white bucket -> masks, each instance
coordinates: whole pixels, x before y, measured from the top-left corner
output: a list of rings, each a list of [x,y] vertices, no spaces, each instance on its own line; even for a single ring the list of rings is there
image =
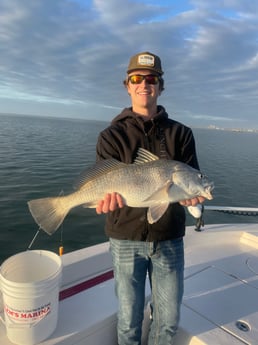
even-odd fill
[[[34,250],[19,253],[13,256],[4,261],[0,268],[0,286],[3,296],[4,320],[7,336],[11,342],[21,345],[31,345],[39,343],[51,335],[57,326],[58,314],[59,292],[61,280],[62,268],[62,262],[60,257],[53,252],[41,250]]]

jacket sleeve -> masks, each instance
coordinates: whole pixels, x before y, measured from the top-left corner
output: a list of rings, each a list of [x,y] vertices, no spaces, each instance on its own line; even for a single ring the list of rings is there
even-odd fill
[[[120,160],[120,159],[116,145],[114,139],[112,142],[112,133],[109,133],[109,132],[108,128],[100,133],[97,141],[96,150],[96,159],[97,161],[111,158],[116,158],[114,159]]]

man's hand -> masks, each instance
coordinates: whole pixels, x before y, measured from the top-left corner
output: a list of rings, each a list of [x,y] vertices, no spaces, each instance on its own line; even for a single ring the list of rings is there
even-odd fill
[[[113,192],[114,193],[109,193],[105,195],[104,199],[99,201],[97,206],[96,208],[96,212],[97,214],[108,213],[109,211],[113,211],[118,208],[122,208],[125,205],[121,195],[117,193]]]
[[[201,196],[197,197],[196,197],[192,199],[185,200],[178,202],[183,206],[197,206],[195,205],[200,204],[204,202],[205,200],[205,198]]]

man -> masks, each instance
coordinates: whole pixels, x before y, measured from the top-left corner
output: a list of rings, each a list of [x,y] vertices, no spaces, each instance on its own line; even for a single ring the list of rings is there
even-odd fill
[[[183,239],[185,232],[185,215],[183,206],[193,206],[204,201],[203,197],[183,201],[179,203],[171,204],[159,221],[153,224],[148,224],[145,208],[133,208],[125,206],[122,196],[116,193],[106,195],[104,199],[100,200],[96,210],[98,214],[107,212],[105,231],[110,240],[110,244],[113,261],[116,290],[119,302],[118,319],[118,345],[141,345],[141,331],[144,312],[145,292],[145,281],[148,272],[152,294],[151,299],[151,313],[152,317],[148,345],[171,345],[178,327],[180,307],[183,293],[183,280],[184,262]],[[157,105],[157,100],[164,88],[163,72],[160,57],[146,51],[133,56],[130,60],[124,84],[131,99],[132,106],[123,110],[118,116],[114,118],[110,126],[100,133],[97,145],[97,159],[104,159],[113,158],[129,164],[133,162],[139,147],[143,147],[161,158],[183,161],[195,168],[199,168],[196,155],[195,142],[191,129],[169,118],[163,106]]]

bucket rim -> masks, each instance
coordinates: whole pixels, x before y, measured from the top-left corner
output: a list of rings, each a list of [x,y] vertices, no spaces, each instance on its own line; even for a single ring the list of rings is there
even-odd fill
[[[0,269],[0,283],[3,282],[11,284],[19,284],[20,287],[24,286],[24,287],[31,284],[32,282],[18,282],[8,279],[4,276],[4,274],[3,270],[8,263],[9,260],[17,258],[17,257],[25,254],[26,253],[34,253],[42,255],[47,254],[46,257],[51,258],[49,257],[55,258],[55,262],[56,262],[58,266],[55,272],[54,272],[47,277],[48,280],[53,280],[57,278],[60,274],[62,271],[63,265],[61,257],[54,252],[46,250],[38,249],[34,249],[36,250],[29,250],[21,252],[18,253],[13,255],[8,258],[1,264]],[[32,283],[36,284],[39,284],[45,281],[47,279],[41,278],[43,279],[38,280]],[[1,288],[1,283],[0,286]]]

